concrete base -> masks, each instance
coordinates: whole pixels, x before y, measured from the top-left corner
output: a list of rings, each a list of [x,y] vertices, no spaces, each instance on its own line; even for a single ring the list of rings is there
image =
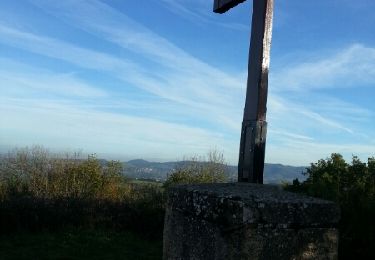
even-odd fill
[[[163,259],[267,259],[337,259],[338,233],[336,227],[339,220],[339,208],[334,203],[283,191],[276,186],[239,183],[226,184],[180,185],[169,189],[167,210],[165,219]]]

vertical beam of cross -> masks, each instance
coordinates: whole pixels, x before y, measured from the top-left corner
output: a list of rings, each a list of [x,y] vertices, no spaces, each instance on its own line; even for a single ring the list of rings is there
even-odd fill
[[[251,37],[249,55],[248,74],[246,98],[242,125],[240,147],[238,170],[238,181],[242,182],[263,183],[263,176],[267,127],[266,116],[266,108],[268,89],[268,78],[272,32],[273,14],[273,8],[274,0],[253,0],[253,8]],[[245,0],[214,0],[214,12],[223,13]]]

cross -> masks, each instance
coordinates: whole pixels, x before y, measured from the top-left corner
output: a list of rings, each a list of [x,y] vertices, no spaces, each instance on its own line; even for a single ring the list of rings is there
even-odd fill
[[[253,0],[253,8],[251,37],[249,54],[248,73],[246,97],[242,126],[238,170],[238,182],[263,183],[263,176],[265,152],[266,136],[267,125],[266,118],[266,109],[268,86],[268,78],[271,40],[272,36],[273,4],[274,0]],[[226,13],[224,12],[247,0],[214,0],[214,12],[219,13]]]

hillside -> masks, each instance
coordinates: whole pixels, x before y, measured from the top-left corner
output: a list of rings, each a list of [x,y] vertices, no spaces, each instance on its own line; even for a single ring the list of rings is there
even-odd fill
[[[183,161],[175,162],[166,162],[162,163],[158,162],[151,162],[144,160],[140,159],[136,159],[124,163],[124,174],[130,178],[143,179],[151,179],[159,181],[164,181],[171,172],[177,167],[182,164],[187,163]],[[301,174],[305,171],[306,167],[287,166],[280,164],[265,164],[265,168],[264,183],[281,183],[281,181],[286,181],[291,182],[293,179],[298,178],[303,181],[306,177]],[[237,177],[237,166],[228,166],[229,179],[232,181],[236,181]]]

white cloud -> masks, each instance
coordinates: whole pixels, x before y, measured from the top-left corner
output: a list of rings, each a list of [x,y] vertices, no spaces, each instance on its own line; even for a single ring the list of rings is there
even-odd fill
[[[142,71],[142,69],[132,62],[123,59],[119,59],[107,54],[79,47],[69,43],[48,37],[41,36],[27,32],[2,24],[0,24],[0,42],[4,43],[8,45],[36,53],[45,56],[62,60],[80,66],[91,69],[109,71],[118,71],[116,70],[127,71],[133,73],[138,71]]]
[[[358,84],[375,84],[375,48],[370,48],[359,44],[355,44],[339,51],[332,55],[326,55],[326,58],[319,55],[317,59],[312,58],[303,60],[301,57],[296,64],[288,65],[276,72],[271,73],[271,77],[270,81],[272,85],[276,85],[275,91],[283,91],[287,90],[302,91],[318,89],[339,88],[358,87]]]
[[[7,59],[0,58],[0,89],[3,95],[6,93],[19,96],[21,95],[26,96],[32,93],[36,93],[40,95],[41,93],[48,94],[55,94],[65,96],[88,98],[102,98],[107,96],[106,91],[91,86],[76,77],[72,74],[56,73],[50,71],[34,68],[30,66]]]
[[[312,137],[307,136],[298,134],[291,133],[278,131],[276,130],[269,130],[271,131],[267,131],[275,136],[279,135],[290,138],[297,140],[309,140],[311,141],[315,139]]]

